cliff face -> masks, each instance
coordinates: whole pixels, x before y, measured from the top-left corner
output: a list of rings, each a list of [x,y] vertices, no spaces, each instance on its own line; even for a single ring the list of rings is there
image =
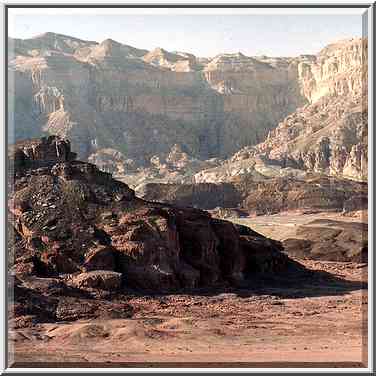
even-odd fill
[[[305,100],[299,93],[298,80],[298,64],[291,59],[280,59],[281,61],[264,61],[238,54],[225,54],[206,61],[186,53],[171,53],[159,48],[150,52],[121,44],[109,39],[100,44],[51,33],[47,33],[38,37],[26,40],[10,40],[10,57],[9,66],[10,90],[14,91],[16,104],[13,112],[17,113],[17,129],[16,139],[26,138],[44,132],[70,137],[74,147],[83,159],[103,148],[113,148],[138,163],[147,164],[151,156],[168,152],[174,144],[180,144],[193,156],[202,159],[230,155],[244,145],[257,143],[263,140],[270,129]]]
[[[366,181],[368,169],[368,145],[367,68],[367,41],[359,39],[353,39],[328,46],[316,56],[300,56],[298,64],[298,78],[301,91],[309,103],[297,109],[280,122],[276,128],[270,131],[265,141],[254,147],[245,147],[223,164],[213,169],[201,172],[195,176],[197,182],[209,182],[214,180],[227,181],[233,176],[242,175],[251,175],[260,181],[258,173],[270,175],[302,175],[306,171]]]
[[[227,156],[240,148],[245,144],[252,145],[264,139],[268,129],[274,128],[273,124],[275,124],[287,114],[306,101],[300,93],[298,82],[298,76],[297,63],[292,59],[260,60],[237,53],[220,55],[211,60],[204,69],[204,76],[209,86],[223,97],[223,125],[219,136],[220,152],[218,156]]]
[[[325,48],[316,56],[302,56],[298,66],[298,72],[303,93],[310,103],[314,103],[322,97],[327,95],[334,96],[350,95],[354,97],[362,94],[364,88],[367,72],[367,58],[368,48],[366,40],[358,39],[350,39],[331,44]]]
[[[353,39],[330,45],[314,56],[303,55],[295,58],[248,57],[240,53],[219,55],[211,59],[200,59],[191,54],[180,52],[171,53],[160,48],[148,51],[121,44],[110,39],[97,43],[51,33],[26,40],[11,39],[9,69],[10,89],[10,126],[15,125],[15,139],[23,139],[46,133],[69,137],[80,158],[95,159],[109,149],[124,156],[127,165],[148,166],[152,157],[166,155],[175,144],[180,145],[192,158],[205,159],[216,157],[226,158],[245,146],[255,145],[263,141],[271,130],[267,141],[257,147],[257,152],[279,161],[291,159],[298,168],[344,175],[361,179],[367,166],[366,145],[365,107],[361,97],[366,89],[366,42],[360,39]]]
[[[256,147],[257,153],[261,154],[272,160],[278,161],[284,164],[291,164],[298,168],[310,171],[325,173],[331,175],[339,175],[358,180],[367,180],[368,164],[367,118],[368,114],[367,99],[367,68],[367,43],[363,40],[351,40],[327,46],[318,56],[309,63],[305,62],[299,65],[299,71],[302,84],[302,89],[311,103],[299,109],[290,115],[274,130],[270,132],[266,141]]]
[[[364,107],[363,98],[359,96],[353,99],[347,97],[325,97],[313,104],[298,110],[287,118],[274,130],[270,133],[266,141],[256,147],[256,154],[260,154],[269,159],[270,163],[279,163],[283,165],[290,165],[300,169],[359,180],[367,181],[368,167],[367,114],[367,108]]]

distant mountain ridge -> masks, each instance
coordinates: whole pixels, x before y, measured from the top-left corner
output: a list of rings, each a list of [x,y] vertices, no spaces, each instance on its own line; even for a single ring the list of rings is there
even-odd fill
[[[301,163],[296,157],[297,149],[291,145],[294,132],[307,134],[304,124],[299,123],[298,114],[320,106],[319,113],[334,115],[333,109],[340,103],[347,112],[356,112],[367,83],[364,74],[367,52],[367,41],[359,38],[331,44],[316,55],[304,55],[288,58],[262,57],[248,57],[241,53],[217,55],[213,58],[198,58],[186,52],[169,52],[160,47],[149,52],[108,39],[100,43],[53,33],[45,33],[30,39],[9,39],[9,79],[10,133],[14,132],[16,139],[35,137],[47,133],[71,139],[73,147],[83,159],[100,155],[102,150],[112,150],[137,166],[149,166],[151,158],[155,156],[165,157],[174,145],[180,145],[188,155],[201,160],[217,157],[226,159],[243,148],[259,144],[254,150],[270,159],[276,158],[279,140],[288,148],[279,159],[295,161],[295,167],[310,169],[309,161]],[[341,130],[359,127],[354,137],[337,136],[336,145],[347,155],[340,167],[335,167],[333,163],[323,169],[329,173],[342,174],[358,178],[364,171],[364,167],[354,166],[359,158],[365,161],[366,155],[358,156],[366,141],[364,126],[359,126],[358,115],[349,115],[352,120],[342,121],[343,114],[337,114],[333,122],[348,124],[339,126]],[[287,124],[292,118],[297,126],[280,126],[274,131],[278,124]],[[309,127],[316,130],[318,122],[312,117]],[[300,151],[306,156],[311,152],[309,148]],[[329,139],[333,139],[330,129],[326,127]],[[360,111],[364,120],[364,105]],[[339,128],[331,122],[331,128]],[[283,120],[290,115],[290,120]]]

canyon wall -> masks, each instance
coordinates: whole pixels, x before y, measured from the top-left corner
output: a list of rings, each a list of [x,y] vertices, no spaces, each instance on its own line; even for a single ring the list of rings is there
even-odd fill
[[[17,121],[17,128],[22,129],[15,138],[28,138],[30,130],[51,133],[70,138],[81,158],[87,158],[99,149],[111,147],[142,164],[147,163],[153,155],[168,152],[174,144],[180,144],[190,155],[204,159],[220,156],[227,157],[245,145],[258,143],[264,139],[268,131],[306,99],[299,94],[298,79],[298,65],[289,58],[275,64],[239,54],[221,54],[204,64],[192,54],[170,53],[160,48],[149,52],[121,44],[109,39],[99,44],[50,33],[27,40],[10,40],[10,59],[9,63],[10,89],[14,88],[13,81],[21,82],[14,90],[15,99],[22,104],[15,111],[24,113],[24,119]]]
[[[366,50],[362,39],[354,39],[328,46],[316,56],[304,55],[292,58],[249,57],[240,53],[219,55],[209,59],[197,58],[191,54],[180,52],[171,53],[160,48],[150,51],[135,48],[108,39],[99,44],[53,33],[47,33],[27,40],[9,39],[9,64],[10,118],[11,138],[20,139],[45,134],[55,134],[72,140],[72,146],[80,158],[87,159],[110,148],[121,153],[128,160],[133,160],[136,165],[147,166],[153,156],[165,156],[176,143],[192,157],[203,159],[229,157],[243,147],[262,143],[268,135],[270,140],[287,131],[289,139],[301,131],[280,125],[277,131],[272,130],[288,116],[298,109],[314,106],[325,98],[361,98],[364,81],[363,72]],[[359,159],[365,159],[361,150],[364,144],[360,141],[345,147],[346,158],[339,168],[332,162],[330,170],[338,169],[352,172]],[[272,146],[262,144],[258,149],[277,154]],[[342,116],[340,106],[336,109],[336,116]],[[303,122],[304,133],[310,132],[312,127],[306,129]],[[329,112],[324,107],[324,117]]]
[[[290,165],[296,168],[333,175],[341,175],[345,177],[363,181],[367,180],[368,170],[368,65],[367,60],[368,48],[366,40],[354,39],[352,40],[331,45],[321,51],[317,58],[313,58],[310,63],[304,62],[299,65],[299,75],[302,89],[310,103],[298,109],[281,122],[276,129],[272,130],[265,141],[256,147],[256,153],[271,161],[278,162],[285,166]]]

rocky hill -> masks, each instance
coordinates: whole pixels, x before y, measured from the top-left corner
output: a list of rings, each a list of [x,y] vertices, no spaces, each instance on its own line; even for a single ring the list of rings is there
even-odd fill
[[[337,261],[352,261],[360,263],[368,263],[368,224],[359,222],[348,222],[318,219],[305,225],[297,226],[296,234],[294,238],[288,238],[283,241],[285,252],[292,256],[298,257],[301,259],[308,258],[306,259]]]
[[[81,307],[85,312],[79,311],[79,299],[108,299],[124,288],[151,292],[208,287],[226,283],[235,286],[250,277],[265,273],[281,273],[294,263],[283,254],[280,243],[266,238],[246,227],[235,225],[230,222],[212,218],[208,213],[197,209],[180,208],[165,204],[142,200],[125,184],[113,179],[110,174],[98,170],[95,165],[75,160],[75,155],[70,150],[70,143],[54,136],[48,138],[29,140],[15,145],[9,153],[10,164],[9,177],[9,268],[16,281],[14,313],[19,316],[33,316],[60,320],[92,316],[93,312],[93,301]],[[100,309],[114,309],[113,305],[101,302]]]
[[[363,84],[362,69],[366,52],[365,41],[354,39],[328,46],[316,56],[304,55],[292,58],[250,57],[240,53],[219,55],[209,59],[196,58],[193,54],[181,52],[169,52],[161,48],[149,51],[125,45],[109,39],[99,43],[52,33],[45,33],[32,39],[9,39],[10,126],[16,125],[14,130],[16,139],[23,139],[46,133],[69,137],[80,158],[87,159],[94,155],[98,158],[109,149],[122,154],[127,161],[131,160],[138,166],[149,165],[151,157],[167,154],[176,143],[192,157],[200,160],[216,157],[228,157],[243,147],[264,141],[269,131],[275,128],[279,122],[305,104],[317,106],[318,101],[327,96],[359,95]],[[354,104],[345,102],[344,114],[333,114],[329,106],[320,111],[341,118],[354,108]],[[345,166],[352,166],[359,148],[353,150],[353,156]],[[298,130],[290,130],[289,137]],[[347,172],[353,167],[346,167]]]

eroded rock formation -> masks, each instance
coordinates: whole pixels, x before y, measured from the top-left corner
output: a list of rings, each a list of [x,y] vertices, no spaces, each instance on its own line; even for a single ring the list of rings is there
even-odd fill
[[[148,200],[161,201],[176,205],[190,206],[210,210],[221,208],[233,209],[235,217],[240,215],[235,212],[251,215],[266,215],[293,210],[336,211],[345,213],[354,211],[367,209],[368,203],[367,184],[318,174],[307,174],[302,177],[291,176],[274,176],[257,179],[252,175],[236,175],[226,182],[214,183],[174,184],[150,183],[140,186],[137,190],[138,194]]]
[[[242,193],[243,201],[238,206],[249,213],[258,215],[269,214],[292,210],[337,211],[342,212],[366,209],[368,205],[367,184],[354,182],[350,180],[341,179],[319,175],[308,175],[303,179],[290,178],[286,177],[273,178],[260,182],[254,182],[250,179],[240,179],[234,184],[238,191]]]
[[[249,57],[241,53],[221,54],[210,59],[197,58],[192,54],[181,52],[172,53],[160,48],[150,51],[139,49],[108,39],[100,43],[85,41],[59,34],[47,33],[27,40],[9,39],[10,112],[15,116],[9,120],[16,139],[30,138],[45,132],[70,138],[81,159],[97,161],[109,170],[121,174],[127,173],[129,165],[116,158],[116,166],[109,166],[105,160],[109,150],[139,167],[149,167],[151,158],[162,158],[176,145],[180,145],[185,153],[196,159],[227,158],[243,147],[258,144],[257,154],[265,154],[269,159],[292,163],[300,168],[365,180],[367,168],[366,101],[364,96],[367,90],[367,40],[358,38],[331,44],[315,55],[303,55],[292,58]]]
[[[137,198],[132,190],[125,184],[113,179],[110,174],[101,171],[94,165],[67,158],[62,159],[56,149],[56,145],[65,145],[67,153],[69,143],[56,137],[47,139],[26,141],[14,147],[9,158],[16,158],[22,151],[31,150],[36,145],[36,152],[28,155],[33,164],[11,164],[9,183],[9,212],[10,240],[9,245],[10,273],[17,279],[15,295],[22,315],[26,315],[25,309],[34,314],[56,320],[69,318],[68,302],[74,295],[77,299],[92,296],[102,299],[121,292],[122,288],[131,288],[151,292],[177,290],[184,288],[211,287],[219,283],[237,284],[258,273],[273,273],[282,272],[292,263],[281,251],[281,245],[249,229],[211,217],[207,212],[192,208],[181,208]],[[43,307],[42,314],[34,306],[27,308],[22,301],[33,295],[44,294],[50,311]],[[75,312],[76,317],[88,317],[91,312]]]
[[[367,95],[368,85],[368,66],[367,61],[368,51],[367,40],[357,39],[352,39],[330,45],[324,49],[316,56],[306,56],[298,65],[300,85],[303,92],[309,103],[287,116],[274,130],[270,131],[265,141],[253,148],[249,147],[236,153],[230,160],[233,165],[240,160],[250,165],[255,164],[255,158],[262,158],[265,164],[271,166],[284,167],[336,176],[340,176],[366,182],[368,173],[368,99]]]
[[[222,183],[218,184],[210,183],[188,184],[173,184],[149,183],[137,188],[137,194],[148,200],[164,202],[184,207],[189,206],[209,210],[218,207],[232,208],[238,206],[241,200],[241,195],[234,185],[229,183]]]

